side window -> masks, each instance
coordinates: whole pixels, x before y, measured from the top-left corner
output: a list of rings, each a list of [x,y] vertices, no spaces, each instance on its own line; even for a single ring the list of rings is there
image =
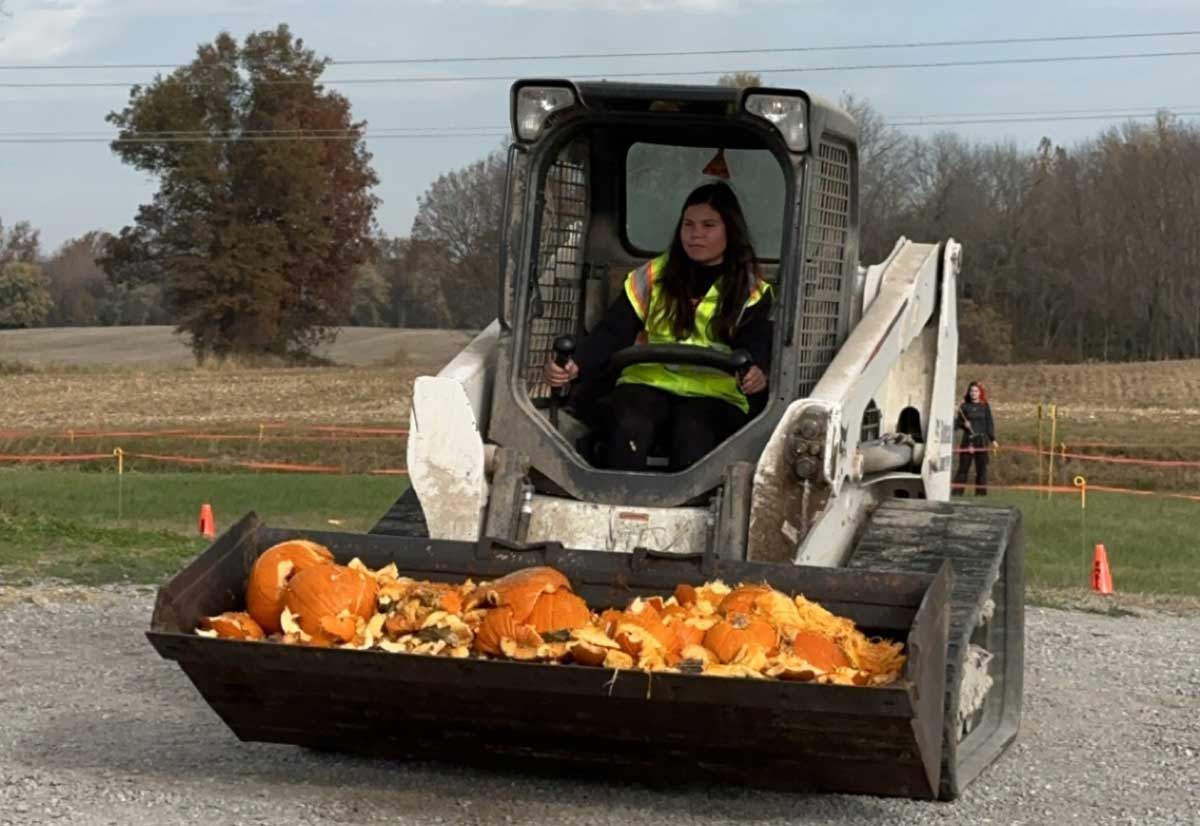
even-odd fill
[[[590,203],[588,149],[587,140],[580,139],[563,148],[548,171],[544,185],[540,235],[538,239],[536,280],[527,286],[533,294],[532,307],[528,323],[528,347],[523,368],[530,398],[548,398],[551,390],[542,380],[542,369],[552,349],[552,341],[559,335],[577,332],[581,307],[583,260]]]
[[[645,143],[631,145],[626,160],[625,235],[634,252],[640,254],[658,253],[668,248],[684,200],[693,189],[713,179],[702,172],[718,151],[719,147],[698,147]],[[730,175],[728,182],[737,195],[745,215],[757,256],[761,259],[778,259],[781,254],[786,181],[778,160],[767,150],[724,150],[725,159]]]

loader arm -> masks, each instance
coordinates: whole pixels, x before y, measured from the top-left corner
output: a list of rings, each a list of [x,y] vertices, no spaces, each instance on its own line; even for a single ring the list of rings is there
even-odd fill
[[[942,244],[919,244],[901,238],[883,264],[867,269],[861,318],[808,398],[790,404],[755,469],[748,549],[749,558],[827,566],[843,565],[870,509],[883,497],[901,496],[945,500],[950,493],[953,401],[957,365],[956,280],[962,248],[952,240]],[[882,413],[881,438],[867,442],[861,439],[864,412],[873,399]]]

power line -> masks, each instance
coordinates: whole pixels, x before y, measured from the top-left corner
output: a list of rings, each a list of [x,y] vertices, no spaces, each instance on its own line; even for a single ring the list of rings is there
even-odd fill
[[[891,121],[887,125],[906,128],[926,126],[942,126],[988,124],[1029,123],[1099,120],[1117,120],[1140,119],[1156,117],[1157,113],[1141,113],[1081,115],[1068,115],[1048,117],[992,117],[953,119],[903,120]],[[1200,109],[1189,111],[1171,111],[1170,114],[1181,116],[1193,116],[1200,115]]]
[[[777,54],[891,50],[914,48],[943,48],[954,47],[1144,39],[1200,35],[1200,30],[1179,30],[1175,31],[1135,33],[1130,32],[1089,35],[1034,36],[996,38],[849,44],[792,47],[634,52],[590,52],[543,54],[506,55],[330,60],[330,65],[343,66],[395,65],[423,65],[453,63],[511,62],[540,62],[558,60],[651,58]],[[188,64],[146,63],[97,63],[93,64],[18,64],[0,65],[1,71],[42,70],[136,70],[181,68]]]
[[[1095,55],[1076,55],[917,62],[744,69],[719,69],[624,72],[573,76],[578,80],[602,80],[616,78],[678,77],[707,76],[745,72],[754,74],[811,73],[868,70],[894,70],[1007,65],[1024,65],[1198,56],[1200,50],[1187,50]],[[358,78],[346,78],[278,80],[258,80],[255,85],[272,86],[319,85],[366,85],[513,81],[513,75],[501,75]],[[125,88],[145,84],[113,81],[0,82],[0,88]],[[216,85],[209,81],[187,81],[188,85]],[[175,80],[168,76],[167,83]]]
[[[885,120],[893,121],[948,117],[977,118],[1011,116],[1026,116],[1045,115],[1050,116],[1084,114],[1120,114],[1133,111],[1153,113],[1162,110],[1173,112],[1177,110],[1200,108],[1200,104],[1178,105],[1153,105],[1107,108],[1096,107],[1081,109],[1051,109],[991,112],[963,112],[932,114],[898,114],[884,115]]]
[[[505,137],[510,133],[497,131],[473,133],[464,132],[407,134],[372,134],[354,133],[319,135],[257,135],[245,136],[223,135],[204,137],[142,137],[120,138],[82,137],[0,138],[0,144],[19,144],[26,143],[49,144],[89,143],[124,144],[150,144],[169,145],[174,144],[298,142],[356,140],[361,138],[396,139],[417,139],[474,138],[496,138]]]
[[[314,134],[300,130],[259,130],[263,134],[186,132],[174,133],[144,133],[124,138],[95,136],[91,133],[47,132],[20,132],[0,133],[0,144],[68,143],[151,144],[169,145],[174,144],[229,143],[381,139],[504,138],[511,134],[505,129],[445,127],[441,129],[459,131],[392,132],[382,129],[363,132],[352,130],[315,130]],[[956,118],[944,115],[934,115],[884,122],[889,126],[900,128],[938,127],[965,125],[1040,123],[1099,120],[1135,120],[1156,117],[1157,112],[1137,111],[1081,115],[1043,113],[1036,116],[988,116]],[[1168,110],[1170,114],[1182,117],[1200,116],[1200,106],[1183,110]]]
[[[16,131],[0,132],[0,142],[15,142],[182,143],[225,142],[269,138],[280,140],[289,139],[418,138],[465,137],[503,137],[509,134],[507,127],[499,125],[462,126],[444,125],[358,128],[294,128],[224,131],[194,130],[147,130],[120,137],[97,131]],[[885,125],[900,127],[939,126],[973,124],[1048,122],[1083,120],[1113,120],[1155,118],[1160,111],[1179,116],[1200,116],[1200,104],[1182,106],[1147,106],[1116,109],[1068,109],[998,112],[945,113],[895,116],[883,116]]]
[[[208,130],[150,130],[140,131],[130,136],[139,138],[210,137],[233,138],[244,136],[277,135],[307,136],[318,137],[329,135],[341,136],[372,135],[391,133],[413,133],[417,138],[423,133],[435,132],[439,134],[469,132],[491,133],[508,127],[492,125],[475,126],[429,126],[407,127],[379,127],[368,130],[356,128],[345,128],[325,129],[303,128],[216,131]],[[107,141],[115,139],[111,133],[98,131],[59,130],[55,131],[20,131],[0,132],[0,137],[77,137],[92,137]]]

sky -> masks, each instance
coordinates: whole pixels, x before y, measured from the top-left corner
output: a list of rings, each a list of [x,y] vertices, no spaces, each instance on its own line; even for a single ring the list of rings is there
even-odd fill
[[[127,87],[32,87],[19,84],[80,82],[147,83],[156,69],[36,68],[121,63],[174,65],[191,61],[198,46],[226,30],[237,37],[285,23],[318,54],[337,60],[383,60],[633,52],[634,57],[330,66],[324,80],[350,99],[355,117],[368,121],[368,144],[379,179],[377,222],[387,235],[408,236],[420,196],[440,174],[463,167],[501,145],[508,121],[508,88],[513,78],[677,72],[700,73],[645,80],[708,83],[727,70],[762,71],[766,84],[802,89],[834,100],[853,93],[899,124],[929,115],[974,120],[997,114],[1009,122],[903,127],[924,135],[949,128],[975,141],[1001,140],[1032,148],[1043,135],[1068,146],[1120,121],[1118,115],[1164,108],[1200,114],[1200,34],[1065,42],[800,51],[728,55],[662,56],[661,52],[835,47],[965,40],[1200,31],[1200,0],[960,0],[821,2],[813,0],[222,0],[0,0],[10,14],[0,18],[0,219],[6,227],[25,219],[41,230],[45,251],[93,229],[117,232],[154,193],[155,181],[120,162],[106,142],[115,132],[103,117],[128,101]],[[879,67],[886,64],[1188,52],[1197,54],[1067,62],[900,68]],[[458,77],[499,75],[503,80],[338,85],[334,79]],[[96,138],[93,142],[57,142],[50,138]],[[440,130],[435,137],[412,136],[421,131]]]

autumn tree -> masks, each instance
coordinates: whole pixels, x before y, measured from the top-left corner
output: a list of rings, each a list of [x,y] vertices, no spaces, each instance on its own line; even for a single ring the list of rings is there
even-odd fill
[[[451,313],[449,321],[453,326],[481,328],[496,317],[499,230],[504,192],[506,161],[503,152],[496,151],[462,169],[441,175],[421,197],[412,230],[413,247],[408,262],[411,271],[426,279],[439,283]]]
[[[718,78],[717,85],[726,87],[739,88],[745,88],[763,86],[763,81],[761,75],[753,72],[743,71],[736,72],[722,75]]]
[[[48,323],[55,326],[97,325],[101,308],[107,299],[111,287],[99,262],[109,240],[108,233],[92,231],[80,237],[67,240],[44,263],[43,267],[48,280],[53,307]]]
[[[251,33],[241,45],[226,32],[199,48],[192,62],[144,87],[133,87],[127,107],[107,117],[120,131],[111,148],[125,162],[157,177],[160,185],[151,203],[140,206],[134,225],[125,227],[107,247],[103,265],[114,283],[129,286],[160,282],[166,306],[198,358],[269,354],[301,358],[333,335],[349,314],[358,267],[370,259],[375,198],[369,190],[377,182],[363,138],[364,123],[352,120],[349,101],[319,83],[327,64],[282,25],[273,31]]]
[[[17,223],[10,229],[6,230],[0,219],[0,265],[15,261],[27,263],[37,263],[40,257],[40,232],[34,228],[28,221],[21,221]]]
[[[43,325],[48,317],[52,306],[47,281],[41,269],[37,264],[14,260],[0,265],[0,328],[29,328]]]
[[[7,231],[0,221],[0,328],[23,328],[42,326],[49,316],[52,306],[47,280],[39,263],[40,253],[39,233],[29,222],[21,221]]]

